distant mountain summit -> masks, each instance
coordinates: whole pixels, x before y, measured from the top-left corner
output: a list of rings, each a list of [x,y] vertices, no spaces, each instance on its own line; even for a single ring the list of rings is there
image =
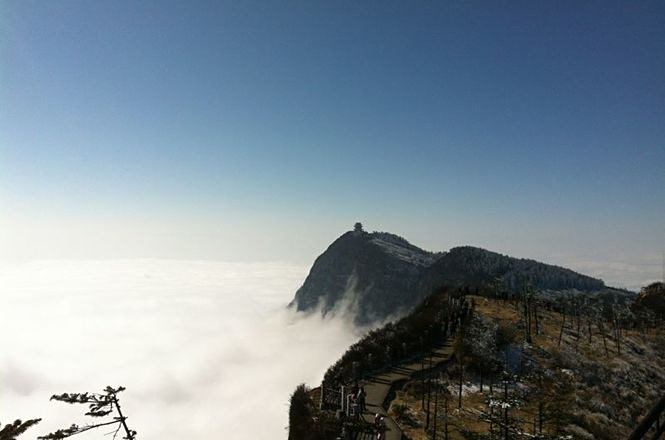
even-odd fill
[[[297,292],[291,306],[300,311],[307,311],[320,307],[324,315],[335,310],[355,313],[357,322],[362,323],[383,319],[389,316],[407,311],[420,300],[418,286],[426,268],[432,265],[438,255],[418,248],[399,236],[381,232],[367,233],[358,224],[354,231],[347,232],[332,243],[325,252],[316,259],[303,285]]]
[[[580,274],[568,269],[525,259],[518,259],[479,248],[467,246],[454,248],[447,252],[432,253],[421,249],[399,236],[384,232],[366,232],[358,222],[352,231],[347,232],[334,241],[315,261],[307,277],[290,305],[300,311],[310,311],[319,308],[324,315],[332,312],[353,313],[357,324],[365,324],[408,312],[438,287],[467,287],[479,290],[498,283],[508,292],[519,292],[527,284],[538,290],[558,291],[569,290],[592,292],[606,289],[603,281]]]

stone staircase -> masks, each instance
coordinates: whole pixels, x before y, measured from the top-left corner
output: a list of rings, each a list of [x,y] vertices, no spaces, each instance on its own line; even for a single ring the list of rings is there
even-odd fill
[[[367,394],[366,400],[367,412],[363,414],[363,418],[368,422],[373,423],[375,414],[380,414],[384,416],[387,430],[385,438],[388,440],[400,440],[402,436],[402,432],[398,424],[387,414],[386,410],[390,403],[388,398],[396,384],[416,378],[422,371],[428,371],[430,364],[432,369],[440,368],[448,362],[454,354],[453,341],[449,340],[448,342],[434,349],[426,356],[425,369],[423,370],[421,360],[411,363],[398,365],[383,373],[367,378],[364,388]],[[374,438],[370,436],[366,439]],[[364,436],[361,440],[365,440]]]

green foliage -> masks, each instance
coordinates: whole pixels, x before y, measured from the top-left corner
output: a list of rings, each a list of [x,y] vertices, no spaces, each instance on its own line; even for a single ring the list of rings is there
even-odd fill
[[[387,368],[392,364],[410,359],[425,351],[429,350],[437,343],[442,343],[443,337],[445,320],[454,321],[460,312],[459,307],[455,309],[448,309],[449,295],[458,299],[463,298],[462,292],[458,291],[441,290],[425,299],[412,313],[396,323],[390,323],[379,329],[372,331],[357,343],[353,344],[335,364],[327,370],[324,376],[324,383],[328,386],[337,386],[351,383],[360,376]]]
[[[336,418],[329,412],[319,411],[310,397],[308,389],[303,383],[296,388],[290,399],[289,416],[289,431],[288,440],[335,440],[340,432],[344,429],[355,432],[359,432],[367,427],[359,421],[346,421]]]
[[[33,426],[39,423],[42,419],[31,419],[24,422],[20,420],[16,420],[12,423],[6,425],[0,429],[0,440],[15,440],[17,436],[24,433],[28,429]],[[0,423],[0,427],[2,426]]]
[[[305,384],[301,384],[296,389],[292,395],[290,400],[289,417],[289,440],[303,440],[308,438],[310,431],[312,431],[313,419],[312,409],[313,404],[308,394]]]
[[[649,311],[654,314],[657,318],[662,320],[665,319],[665,283],[661,282],[656,282],[642,288],[632,307],[630,308],[637,312]]]

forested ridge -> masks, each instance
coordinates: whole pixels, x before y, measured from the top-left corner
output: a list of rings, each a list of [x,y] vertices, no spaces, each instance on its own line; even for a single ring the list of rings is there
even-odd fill
[[[296,293],[291,305],[300,311],[312,311],[318,308],[323,314],[348,311],[339,309],[351,304],[356,323],[361,325],[382,321],[387,318],[406,314],[436,289],[442,286],[480,290],[494,290],[497,280],[508,293],[518,294],[526,284],[540,291],[576,291],[588,293],[615,290],[607,288],[602,280],[590,277],[565,268],[528,259],[516,258],[472,246],[456,247],[447,252],[436,253],[423,250],[408,242],[405,238],[385,232],[365,232],[361,226],[340,236],[316,260],[303,284]]]
[[[435,439],[625,439],[650,409],[665,393],[665,321],[658,311],[665,303],[665,287],[661,282],[646,286],[636,300],[627,296],[562,295],[555,298],[541,295],[527,284],[519,294],[513,294],[498,281],[493,284],[497,289],[451,288],[439,289],[402,320],[371,332],[355,344],[326,372],[322,386],[330,388],[344,384],[349,390],[355,383],[363,383],[377,374],[422,359],[425,367],[427,352],[440,342],[440,337],[450,331],[442,326],[460,323],[453,362],[400,385],[389,405],[389,413],[397,422],[404,438],[416,440]],[[321,410],[316,396],[302,386],[299,390],[300,403],[306,401],[313,430],[319,429],[319,439],[337,438],[342,423],[347,423],[344,433],[353,437],[353,427],[328,409]],[[456,300],[460,311],[452,321],[447,312],[452,298]],[[289,436],[291,440],[316,437]],[[326,430],[320,431],[325,420]]]
[[[463,246],[454,248],[435,261],[428,269],[424,277],[423,289],[431,288],[438,285],[454,285],[478,288],[487,287],[498,279],[502,282],[508,291],[515,294],[519,293],[525,285],[529,285],[539,290],[577,290],[585,292],[598,291],[606,287],[602,280],[593,278],[562,267],[543,263],[530,259],[515,258],[476,247]]]

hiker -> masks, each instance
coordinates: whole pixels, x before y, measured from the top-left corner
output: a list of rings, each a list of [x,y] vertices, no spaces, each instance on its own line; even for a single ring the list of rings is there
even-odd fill
[[[385,418],[382,416],[379,417],[377,429],[378,431],[377,436],[377,440],[385,440],[386,436],[385,431],[386,431]]]
[[[356,394],[352,394],[350,400],[350,406],[351,416],[355,418],[356,418],[360,417],[358,400]]]
[[[350,417],[355,415],[354,411],[357,406],[356,400],[356,396],[354,393],[350,393],[347,397],[347,413]]]
[[[366,410],[366,404],[365,406],[366,398],[366,393],[363,386],[361,386],[357,396],[357,399],[359,407],[360,413],[363,414]]]
[[[353,418],[358,419],[359,419],[361,414],[360,409],[358,404],[354,402],[352,405],[351,409]]]

